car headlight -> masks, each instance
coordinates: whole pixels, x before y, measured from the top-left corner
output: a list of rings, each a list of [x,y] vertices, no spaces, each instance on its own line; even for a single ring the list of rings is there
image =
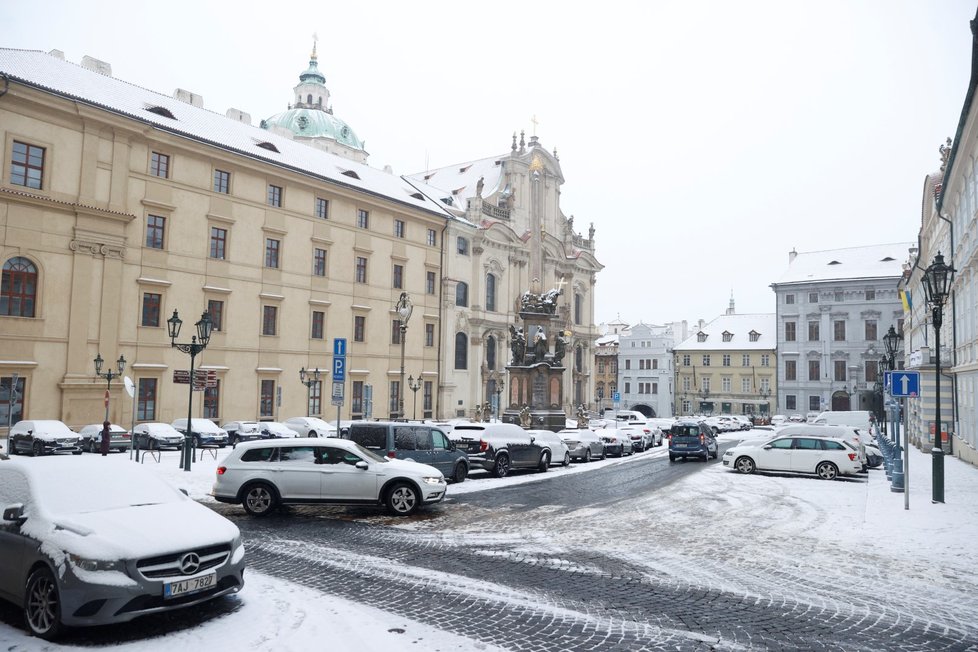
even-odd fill
[[[422,479],[423,483],[435,485],[445,484],[445,479],[441,476],[431,476],[429,477],[423,477]]]
[[[126,572],[126,566],[124,560],[103,560],[89,559],[73,554],[69,554],[69,560],[77,567],[82,570],[89,571],[113,571]]]

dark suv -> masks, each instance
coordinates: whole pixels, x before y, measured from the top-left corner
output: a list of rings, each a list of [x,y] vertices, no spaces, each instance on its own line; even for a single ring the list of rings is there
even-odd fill
[[[669,455],[670,461],[674,461],[678,458],[696,457],[702,459],[705,463],[711,457],[715,459],[718,457],[718,444],[710,427],[703,422],[692,420],[678,420],[669,430],[670,434],[669,443]]]
[[[446,478],[456,482],[463,482],[467,476],[469,468],[469,461],[466,452],[458,449],[454,443],[440,429],[426,424],[398,422],[353,422],[342,438],[348,439],[382,456],[405,460],[411,460],[438,468]]]

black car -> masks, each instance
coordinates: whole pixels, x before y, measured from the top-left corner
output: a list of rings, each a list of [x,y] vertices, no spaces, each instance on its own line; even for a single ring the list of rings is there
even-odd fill
[[[480,466],[497,477],[505,477],[511,469],[535,469],[541,472],[547,471],[552,457],[552,452],[549,446],[536,440],[535,436],[515,424],[495,423],[486,424],[478,423],[468,423],[455,426],[451,434],[452,439],[460,449],[466,451],[472,464]]]
[[[718,443],[711,428],[703,422],[692,420],[679,420],[670,427],[669,452],[670,461],[674,461],[678,458],[696,457],[702,459],[705,463],[711,457],[715,459],[718,457]]]

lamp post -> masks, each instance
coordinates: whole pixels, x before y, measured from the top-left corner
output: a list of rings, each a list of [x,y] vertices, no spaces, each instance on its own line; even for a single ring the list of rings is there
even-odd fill
[[[8,422],[7,427],[8,439],[12,424],[12,416],[15,404],[16,404],[17,388],[19,377],[18,373],[14,372],[11,375],[10,385],[8,395]]]
[[[885,376],[886,372],[890,370],[888,359],[885,355],[878,362],[878,367],[877,390],[880,395],[880,406],[878,412],[878,417],[882,434],[887,434],[886,419],[886,397]]]
[[[310,408],[311,400],[311,388],[319,384],[321,376],[321,372],[318,368],[308,371],[303,367],[299,370],[300,382],[307,387],[307,417],[312,416]]]
[[[98,378],[105,378],[105,422],[102,428],[102,436],[103,442],[102,451],[102,455],[108,455],[108,449],[104,444],[109,441],[105,438],[110,434],[106,431],[109,421],[109,395],[112,390],[112,381],[122,375],[126,368],[126,360],[121,354],[115,363],[119,373],[114,372],[110,369],[103,374],[102,371],[102,365],[104,361],[100,352],[95,355],[95,376]]]
[[[193,434],[192,423],[192,406],[194,383],[194,358],[207,347],[213,326],[209,313],[204,310],[199,321],[195,323],[197,334],[191,337],[191,343],[179,343],[175,341],[179,336],[182,323],[175,308],[171,318],[167,320],[169,334],[172,347],[190,355],[190,376],[187,427],[185,435],[181,468],[187,472],[191,471]]]
[[[763,410],[766,405],[769,409],[764,410],[762,414],[770,415],[770,409],[768,404],[768,400],[771,394],[771,391],[769,387],[764,387],[762,386],[759,391],[759,395],[761,400],[761,405],[758,407]]]
[[[699,394],[701,397],[701,408],[705,410],[705,406],[710,395],[709,390],[704,387],[700,390]],[[712,408],[710,412],[712,415]]]
[[[416,420],[417,418],[416,412],[417,392],[422,386],[422,378],[419,376],[416,380],[411,376],[408,377],[408,387],[413,393],[413,419]]]
[[[944,503],[944,454],[942,444],[941,396],[940,392],[941,376],[941,356],[940,333],[943,317],[943,308],[949,293],[949,286],[954,269],[945,263],[943,256],[939,251],[923,275],[923,288],[927,302],[932,312],[932,322],[935,333],[936,366],[935,385],[935,442],[932,452],[932,503]]]
[[[504,380],[500,377],[497,376],[496,381],[495,387],[496,401],[496,419],[497,421],[501,420],[501,396],[504,390]]]
[[[411,300],[406,292],[402,292],[397,303],[395,309],[399,317],[400,353],[400,371],[398,391],[397,418],[402,418],[404,414],[403,396],[405,365],[405,348],[407,325],[413,311],[413,306]]]

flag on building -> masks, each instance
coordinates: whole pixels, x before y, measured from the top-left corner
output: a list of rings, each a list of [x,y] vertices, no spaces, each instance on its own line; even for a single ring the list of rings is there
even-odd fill
[[[903,306],[905,312],[911,312],[912,308],[912,301],[911,294],[909,290],[900,290],[900,296]]]

